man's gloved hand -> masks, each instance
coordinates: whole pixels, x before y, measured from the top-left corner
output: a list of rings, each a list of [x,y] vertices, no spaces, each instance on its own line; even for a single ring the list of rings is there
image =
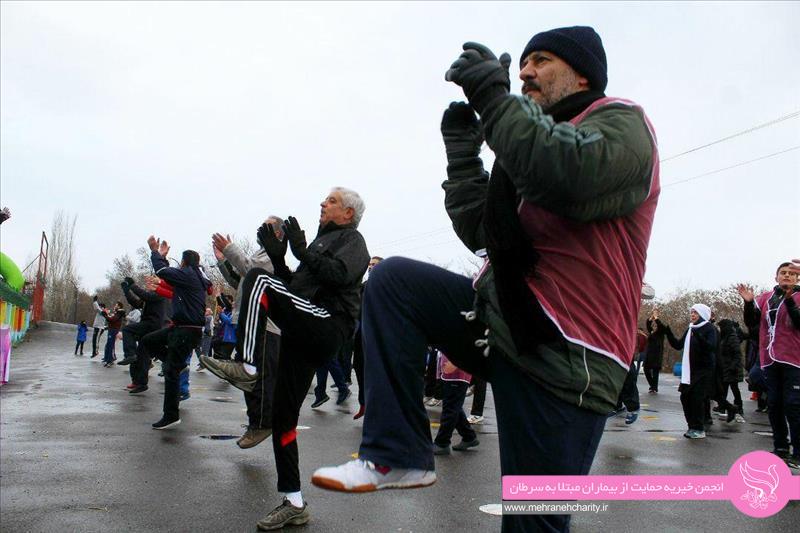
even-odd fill
[[[449,162],[478,157],[484,138],[482,124],[469,104],[462,102],[451,102],[450,106],[444,112],[441,124],[441,130]]]
[[[129,286],[131,286],[135,284],[135,280],[132,277],[128,276],[124,278],[124,282]]]
[[[288,242],[286,238],[280,239],[275,235],[274,229],[271,224],[264,223],[257,229],[257,238],[259,243],[264,249],[268,255],[273,261],[281,260],[285,257]]]
[[[302,261],[306,255],[307,251],[307,244],[304,231],[300,227],[295,217],[289,216],[284,224],[284,233],[289,243],[292,253],[298,260]]]
[[[483,116],[484,112],[491,103],[509,94],[510,88],[509,67],[511,59],[509,54],[503,53],[499,60],[489,48],[478,43],[468,42],[463,45],[464,51],[446,72],[445,79],[461,86],[469,102],[478,114]]]

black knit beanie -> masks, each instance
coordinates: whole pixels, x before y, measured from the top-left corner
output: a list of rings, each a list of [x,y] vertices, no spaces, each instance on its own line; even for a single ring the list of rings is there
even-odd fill
[[[197,251],[190,250],[185,250],[182,255],[182,259],[184,264],[188,266],[198,266],[200,262],[200,257]]]
[[[597,91],[605,91],[607,84],[607,65],[605,51],[600,37],[593,28],[586,26],[575,26],[555,29],[539,33],[533,36],[526,46],[520,59],[520,65],[527,56],[534,51],[539,50],[552,52],[562,59],[581,75],[587,79],[591,88]]]

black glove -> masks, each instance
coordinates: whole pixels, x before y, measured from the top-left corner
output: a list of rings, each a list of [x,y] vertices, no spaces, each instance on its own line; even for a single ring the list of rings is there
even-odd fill
[[[129,286],[131,286],[135,284],[135,280],[129,276],[124,278],[124,282]]]
[[[130,285],[129,284],[127,281],[128,280],[123,280],[120,284],[123,291],[128,291]]]
[[[450,106],[444,112],[441,124],[441,130],[445,145],[447,155],[449,163],[467,158],[477,158],[484,139],[482,124],[469,104],[462,102],[451,102]]]
[[[270,258],[274,261],[283,260],[287,250],[287,240],[285,237],[280,239],[275,235],[273,225],[265,223],[260,226],[257,231],[257,238],[259,243],[264,249]]]
[[[289,243],[292,253],[298,260],[303,261],[307,252],[307,244],[304,231],[300,227],[298,222],[293,216],[289,216],[284,224],[284,232]]]
[[[502,54],[499,61],[490,49],[478,43],[468,42],[463,45],[464,52],[451,66],[445,74],[445,79],[461,86],[469,102],[478,114],[482,116],[489,106],[494,102],[509,94],[510,82],[508,69],[511,61],[510,55],[506,53]]]
[[[97,295],[94,295],[92,299],[94,303],[95,302],[99,299],[98,298]]]

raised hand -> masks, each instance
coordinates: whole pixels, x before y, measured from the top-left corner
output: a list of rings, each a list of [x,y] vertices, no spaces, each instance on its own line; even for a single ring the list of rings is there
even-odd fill
[[[449,163],[460,159],[478,156],[484,139],[483,126],[470,105],[464,102],[452,102],[445,111],[441,123],[441,130]]]
[[[505,53],[498,59],[489,48],[481,44],[473,42],[468,42],[463,45],[463,52],[447,71],[445,75],[445,79],[462,87],[465,95],[476,112],[482,115],[488,106],[495,100],[509,94],[510,88],[509,66],[511,61],[510,55]]]
[[[170,249],[170,247],[167,242],[166,240],[160,242],[160,244],[158,250],[159,254],[163,257],[166,258]]]
[[[160,282],[160,278],[153,276],[145,276],[145,286],[146,290],[151,291],[155,291],[158,286]]]
[[[223,254],[217,246],[212,242],[212,248],[214,255],[218,262],[219,261],[223,261],[225,258],[224,254]]]
[[[224,236],[219,233],[214,233],[212,236],[212,242],[215,247],[222,252],[231,242],[230,235]]]
[[[264,223],[257,229],[257,238],[259,243],[273,261],[282,260],[285,256],[287,249],[288,241],[285,235],[280,240],[275,233],[275,229],[272,224]]]
[[[154,235],[150,235],[147,240],[147,242],[148,246],[151,251],[157,251],[160,243],[159,239],[157,239]]]
[[[284,224],[284,233],[289,242],[292,253],[298,260],[302,261],[306,255],[307,251],[307,244],[304,231],[300,227],[295,217],[289,216]]]
[[[750,286],[743,284],[737,284],[737,290],[739,294],[745,302],[752,302],[754,299],[754,294],[753,290]]]

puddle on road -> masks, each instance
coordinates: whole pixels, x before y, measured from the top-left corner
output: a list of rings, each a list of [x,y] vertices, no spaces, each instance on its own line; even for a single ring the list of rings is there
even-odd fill
[[[218,402],[231,403],[234,401],[231,397],[213,397],[215,398],[210,398],[210,401]]]
[[[227,440],[238,439],[241,435],[216,434],[215,434],[209,435],[200,435],[200,439],[201,438],[213,440]]]

